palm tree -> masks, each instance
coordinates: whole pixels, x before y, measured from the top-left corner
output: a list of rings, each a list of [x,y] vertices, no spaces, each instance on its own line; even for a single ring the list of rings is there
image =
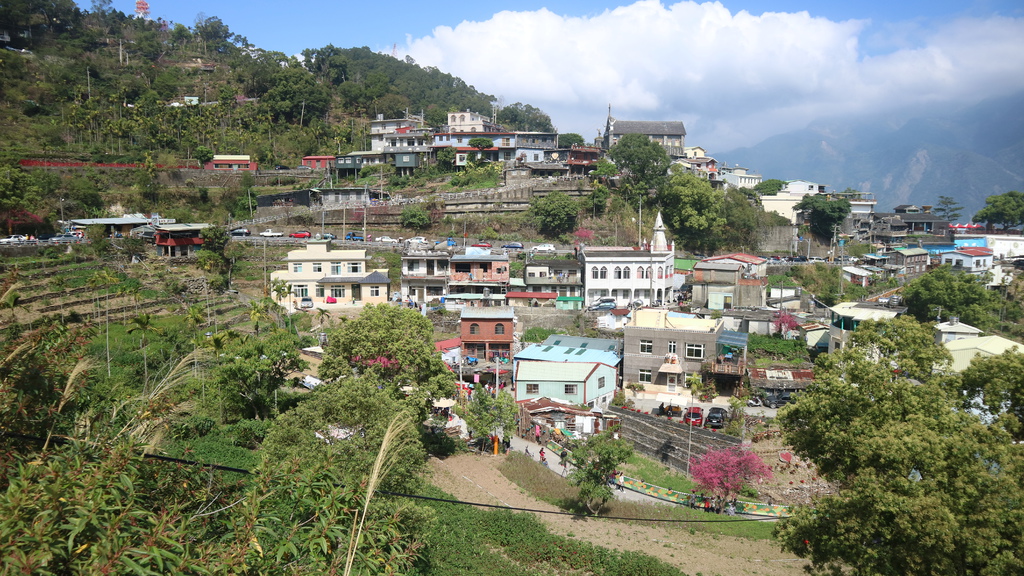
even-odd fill
[[[194,352],[201,344],[197,330],[198,326],[205,322],[204,312],[202,307],[196,303],[184,309],[184,320],[187,326],[191,329],[193,338]],[[193,370],[194,374],[198,374],[198,357],[196,354]]]
[[[163,330],[155,325],[153,315],[147,313],[143,313],[131,319],[129,328],[126,333],[141,332],[141,338],[140,349],[143,353],[144,359],[144,387],[148,385],[148,360],[146,352],[147,340],[147,334],[152,333],[161,334]]]
[[[320,323],[320,330],[324,332],[324,325],[327,321],[331,319],[330,313],[327,309],[323,308],[318,308],[316,314],[317,321]]]
[[[109,285],[119,281],[119,278],[110,273],[105,267],[90,277],[88,282],[91,287],[96,288]],[[110,293],[108,289],[106,296],[105,333],[106,360],[108,377],[111,375],[110,360],[109,325],[109,301]]]
[[[262,299],[258,300],[254,300],[249,303],[249,310],[248,312],[250,320],[255,323],[255,331],[257,338],[259,335],[259,323],[261,319],[268,320],[271,318],[269,305],[266,299]]]
[[[273,281],[272,287],[271,289],[275,296],[278,303],[279,303],[291,292],[291,288],[287,281],[279,279]]]

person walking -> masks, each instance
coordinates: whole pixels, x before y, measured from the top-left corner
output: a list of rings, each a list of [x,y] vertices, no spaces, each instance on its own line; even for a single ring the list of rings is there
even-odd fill
[[[540,462],[544,465],[546,466],[547,464],[545,451],[542,446],[539,453]]]
[[[560,459],[562,470],[561,474],[564,478],[567,473],[567,469],[568,461],[567,463],[568,455],[567,450],[563,449],[560,454]]]

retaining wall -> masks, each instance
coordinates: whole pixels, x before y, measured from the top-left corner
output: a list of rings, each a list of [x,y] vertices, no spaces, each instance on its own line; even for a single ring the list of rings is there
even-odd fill
[[[677,470],[688,473],[688,457],[699,456],[711,450],[717,450],[741,445],[741,439],[719,432],[685,425],[675,418],[671,422],[665,417],[654,416],[611,406],[609,410],[621,419],[620,435],[632,443],[636,451]]]

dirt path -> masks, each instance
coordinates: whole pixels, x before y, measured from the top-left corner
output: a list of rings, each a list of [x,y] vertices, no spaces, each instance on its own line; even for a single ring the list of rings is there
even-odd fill
[[[647,553],[677,567],[688,574],[723,575],[763,575],[795,576],[803,573],[804,561],[781,551],[772,542],[748,540],[734,537],[691,534],[684,528],[667,529],[632,525],[618,521],[577,519],[572,517],[541,514],[540,518],[552,531],[609,548]],[[556,507],[534,499],[502,475],[496,468],[502,457],[464,454],[441,460],[432,457],[433,484],[462,500],[555,511]]]

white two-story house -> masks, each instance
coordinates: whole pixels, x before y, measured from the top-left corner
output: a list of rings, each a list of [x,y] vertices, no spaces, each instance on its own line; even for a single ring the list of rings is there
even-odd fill
[[[388,301],[389,280],[387,269],[370,270],[368,266],[370,259],[364,250],[348,250],[335,248],[330,240],[309,240],[304,248],[289,251],[285,259],[286,269],[275,271],[271,274],[272,284],[277,281],[285,281],[289,287],[288,294],[277,300],[280,305],[297,307],[303,298],[311,298],[315,307],[324,308],[340,305],[360,305],[384,303]]]
[[[643,248],[609,247],[584,247],[581,254],[585,287],[585,300],[590,305],[601,298],[612,297],[619,306],[625,306],[638,300],[648,305],[656,301],[666,301],[672,297],[674,269],[674,245],[670,246],[666,242],[662,218],[660,212],[656,219],[653,242]]]

